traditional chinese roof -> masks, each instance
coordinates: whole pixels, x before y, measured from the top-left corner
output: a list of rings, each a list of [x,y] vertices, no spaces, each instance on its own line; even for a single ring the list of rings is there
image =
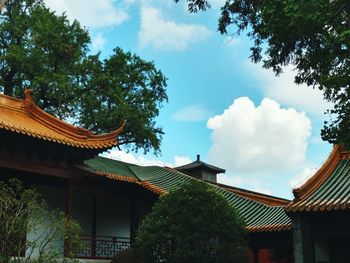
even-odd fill
[[[125,181],[130,180],[131,183],[136,183],[160,195],[168,193],[170,191],[191,180],[198,180],[172,168],[155,166],[140,166],[119,161],[107,159],[102,157],[97,157],[84,162],[85,166],[80,168],[106,177],[111,179]],[[215,185],[211,184],[214,190],[224,196],[230,205],[236,208],[245,220],[247,226],[247,230],[251,232],[261,232],[284,231],[291,229],[291,223],[290,219],[285,212],[283,206],[271,206],[248,197],[236,193],[220,185]]]
[[[300,212],[323,211],[346,210],[350,209],[350,152],[342,151],[339,146],[335,145],[331,153],[326,161],[316,173],[305,183],[300,187],[293,190],[295,198],[286,208],[286,212]]]
[[[123,126],[115,131],[108,134],[96,135],[85,129],[73,126],[60,120],[45,112],[35,105],[30,94],[30,90],[26,90],[24,94],[25,98],[22,100],[0,94],[0,130],[5,130],[11,132],[25,135],[42,140],[49,141],[73,147],[100,150],[104,150],[117,145],[117,136],[122,131]]]
[[[189,172],[198,169],[204,169],[215,172],[216,173],[225,173],[225,170],[221,168],[205,163],[206,162],[201,161],[199,155],[197,155],[197,160],[191,163],[181,166],[174,168],[177,170],[183,172]]]
[[[239,195],[258,202],[271,206],[282,206],[286,205],[291,202],[290,201],[290,200],[265,194],[249,190],[231,186],[225,185],[220,183],[216,183],[210,182],[213,184],[217,185],[227,191],[230,191]]]

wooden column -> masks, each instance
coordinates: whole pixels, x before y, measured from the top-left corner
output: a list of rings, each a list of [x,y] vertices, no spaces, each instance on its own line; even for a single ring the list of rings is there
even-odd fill
[[[258,247],[254,246],[253,248],[252,246],[253,258],[253,263],[259,263],[259,253],[260,249]]]
[[[66,210],[67,226],[66,226],[68,234],[68,238],[64,240],[64,255],[65,257],[69,257],[70,253],[70,227],[71,229],[70,220],[72,219],[73,201],[73,194],[74,182],[72,177],[71,176],[68,180],[67,190],[66,199]]]
[[[134,243],[137,232],[139,225],[139,220],[138,205],[136,200],[135,199],[131,199],[130,204],[130,236],[131,246]]]
[[[96,257],[96,243],[97,225],[97,194],[93,194],[92,209],[92,230],[91,251],[91,255],[92,257]]]

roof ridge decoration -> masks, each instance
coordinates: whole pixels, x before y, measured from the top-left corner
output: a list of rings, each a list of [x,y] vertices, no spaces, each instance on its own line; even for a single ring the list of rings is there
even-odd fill
[[[294,201],[297,201],[305,198],[308,196],[324,182],[327,180],[327,179],[331,174],[342,158],[343,153],[342,155],[339,145],[334,145],[332,150],[328,158],[327,159],[312,177],[309,178],[304,184],[297,188],[293,189],[293,194],[295,198]],[[350,155],[345,152],[344,153],[344,158],[346,154],[348,156]]]
[[[294,190],[295,199],[285,207],[286,212],[292,212],[329,211],[342,209],[343,210],[350,208],[348,187],[350,166],[350,152],[344,150],[340,145],[334,145],[333,149],[328,158],[317,172],[305,183],[300,187]]]
[[[0,128],[27,135],[41,139],[55,142],[81,148],[100,149],[107,149],[117,145],[117,136],[123,131],[125,124],[125,120],[123,123],[118,129],[110,133],[99,135],[94,134],[89,130],[71,125],[49,114],[38,107],[33,100],[31,94],[32,90],[27,88],[24,92],[24,99],[22,100],[6,95],[0,94],[0,109],[2,108],[7,111],[1,114],[4,115],[2,119],[0,115]],[[21,115],[21,121],[13,121],[11,117],[17,118],[15,113]]]

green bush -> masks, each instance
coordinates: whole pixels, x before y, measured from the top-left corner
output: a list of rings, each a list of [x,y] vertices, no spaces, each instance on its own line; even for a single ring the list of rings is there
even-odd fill
[[[135,248],[138,256],[146,263],[155,263],[159,262],[166,263],[223,263],[234,262],[236,263],[247,262],[247,250],[245,237],[244,222],[235,209],[231,207],[223,196],[215,192],[213,188],[205,183],[191,180],[191,182],[161,197],[153,208],[151,213],[145,218],[136,239]]]

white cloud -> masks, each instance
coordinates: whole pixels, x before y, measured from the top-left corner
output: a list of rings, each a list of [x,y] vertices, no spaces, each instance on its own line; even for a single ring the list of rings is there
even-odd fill
[[[297,175],[291,178],[290,182],[290,185],[293,189],[298,187],[300,186],[308,180],[317,170],[318,169],[314,168],[306,167]]]
[[[116,1],[110,0],[101,0],[97,1],[89,0],[44,0],[47,6],[51,9],[55,11],[59,14],[66,13],[67,17],[71,20],[77,19],[81,24],[90,28],[99,28],[119,25],[123,22],[128,19],[128,14],[125,9],[128,3],[129,2],[118,1],[119,4],[117,8]]]
[[[314,89],[306,85],[307,84],[298,85],[294,83],[294,78],[296,74],[292,66],[285,67],[280,75],[276,77],[272,70],[262,68],[261,64],[248,63],[247,66],[252,75],[261,81],[262,88],[265,96],[275,100],[284,105],[295,108],[300,111],[305,111],[317,115],[323,115],[326,109],[330,108],[331,104],[326,102],[323,98],[323,93],[318,88]]]
[[[211,135],[212,145],[209,154],[210,161],[232,172],[238,171],[247,173],[277,171],[288,168],[293,168],[297,165],[300,165],[305,159],[307,144],[307,140],[311,132],[311,122],[303,112],[298,112],[293,108],[284,109],[276,102],[270,99],[265,98],[259,106],[255,107],[254,103],[247,97],[243,97],[238,99],[234,100],[233,104],[220,115],[210,118],[207,123],[207,127],[213,130]]]
[[[210,117],[212,113],[211,112],[200,105],[191,105],[183,108],[177,111],[172,117],[173,120],[178,121],[188,121],[192,122],[197,121],[206,121]]]
[[[101,155],[104,156],[104,157],[121,161],[125,162],[139,165],[144,166],[150,166],[154,165],[164,167],[175,167],[183,165],[192,162],[190,158],[186,156],[177,156],[179,155],[174,156],[174,163],[170,163],[164,162],[160,160],[154,159],[150,159],[144,155],[140,155],[136,156],[132,153],[128,153],[122,150],[113,149]]]
[[[106,42],[106,38],[104,37],[102,32],[98,32],[97,34],[92,37],[92,52],[94,53],[103,50],[104,46]]]
[[[161,10],[156,8],[143,6],[141,9],[141,28],[138,35],[140,47],[150,46],[157,50],[175,50],[179,51],[186,50],[190,45],[205,39],[210,35],[210,31],[205,26],[197,24],[193,24],[177,23],[173,20],[166,20],[163,16]]]

